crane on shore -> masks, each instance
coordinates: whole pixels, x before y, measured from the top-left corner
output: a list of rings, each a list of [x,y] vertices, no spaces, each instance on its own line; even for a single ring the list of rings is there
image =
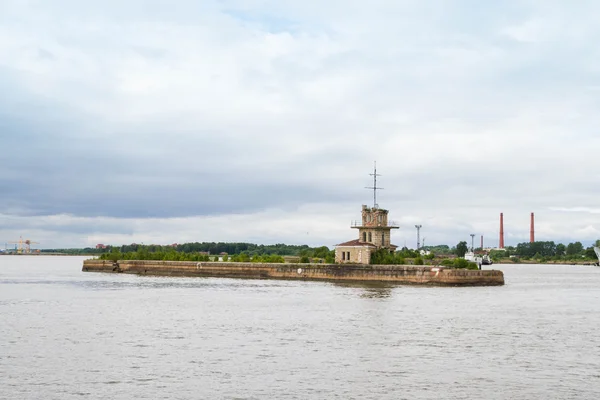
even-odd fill
[[[31,249],[31,245],[34,244],[41,244],[38,242],[36,242],[29,239],[23,239],[21,235],[18,241],[12,241],[7,243],[13,244],[17,244],[19,246],[17,247],[16,248],[17,254],[31,254],[32,250]]]

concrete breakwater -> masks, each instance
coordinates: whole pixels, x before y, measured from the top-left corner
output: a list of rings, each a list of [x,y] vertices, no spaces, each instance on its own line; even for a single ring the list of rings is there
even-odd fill
[[[504,276],[502,271],[496,270],[472,270],[425,266],[391,265],[335,264],[252,263],[224,262],[196,262],[174,261],[136,260],[123,260],[115,261],[90,259],[84,261],[82,271],[164,276],[245,278],[250,279],[288,279],[305,280],[371,282],[384,282],[404,284],[438,285],[447,286],[495,286],[504,284]]]

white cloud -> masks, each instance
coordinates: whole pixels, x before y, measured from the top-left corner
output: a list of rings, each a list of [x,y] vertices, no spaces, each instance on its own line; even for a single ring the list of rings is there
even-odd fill
[[[576,212],[585,213],[596,214],[600,214],[600,208],[582,207],[549,207],[549,209],[553,211],[566,212]]]
[[[422,221],[428,242],[454,244],[472,232],[496,241],[498,212],[520,220],[506,230],[509,243],[527,240],[529,211],[539,212],[538,238],[593,240],[600,223],[593,210],[597,198],[598,98],[589,88],[598,86],[597,16],[600,7],[593,2],[568,5],[558,2],[505,2],[501,5],[466,6],[461,1],[350,2],[282,1],[168,2],[156,1],[28,3],[8,0],[0,5],[0,87],[8,95],[0,101],[1,134],[11,146],[26,145],[27,151],[1,153],[0,183],[5,188],[0,207],[13,228],[3,230],[1,236],[36,235],[49,243],[82,245],[94,242],[237,240],[334,244],[356,236],[346,227],[370,198],[365,190],[373,160],[378,160],[384,188],[380,201],[404,227],[395,235],[401,243],[414,241],[413,225]],[[586,214],[557,212],[588,207]],[[213,223],[217,229],[197,229]]]

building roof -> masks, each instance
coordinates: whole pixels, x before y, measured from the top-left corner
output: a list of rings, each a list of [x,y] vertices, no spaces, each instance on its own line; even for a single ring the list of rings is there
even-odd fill
[[[358,239],[354,239],[356,240],[353,240],[335,245],[336,247],[341,246],[349,247],[354,246],[372,247],[374,248],[376,247],[374,244],[366,242],[361,241]]]

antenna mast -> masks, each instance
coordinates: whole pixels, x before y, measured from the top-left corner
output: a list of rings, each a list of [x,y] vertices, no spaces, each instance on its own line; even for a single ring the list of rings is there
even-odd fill
[[[372,188],[373,192],[374,208],[378,208],[378,205],[376,199],[376,192],[377,190],[381,190],[384,188],[378,187],[377,186],[377,176],[382,176],[379,174],[377,174],[376,169],[376,160],[374,163],[374,172],[368,175],[373,176],[374,182],[373,186],[371,187],[364,187],[371,190]]]

